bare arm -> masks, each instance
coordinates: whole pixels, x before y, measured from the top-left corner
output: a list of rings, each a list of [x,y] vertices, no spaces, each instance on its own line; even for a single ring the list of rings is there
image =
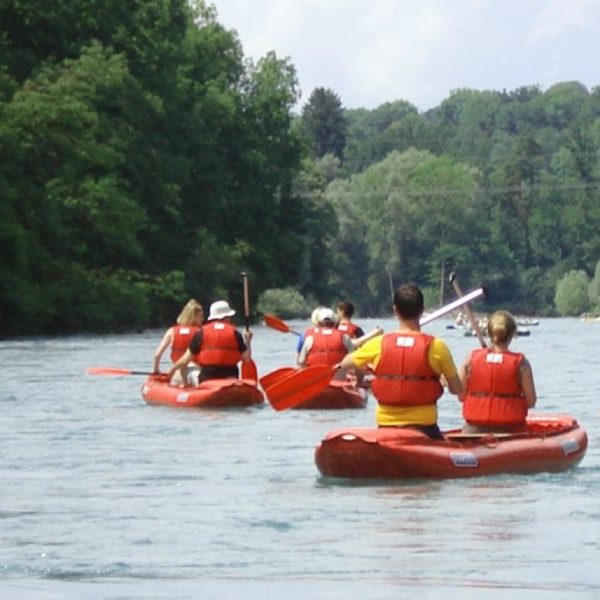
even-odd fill
[[[188,348],[182,357],[176,361],[169,371],[169,377],[172,378],[175,373],[179,371],[183,368],[189,363],[193,356],[193,355],[189,348]],[[181,373],[181,378],[183,379],[183,373]]]
[[[252,360],[252,354],[251,341],[253,336],[253,332],[249,329],[244,331],[243,335],[246,348],[245,352],[242,355],[242,362],[248,362]]]
[[[458,398],[460,402],[464,402],[470,371],[470,357],[466,357],[468,358],[464,361],[459,370],[459,376],[463,389],[461,393]]]
[[[460,400],[463,395],[464,391],[463,385],[461,380],[458,374],[450,378],[445,378],[449,392],[458,396]]]
[[[535,387],[531,365],[527,359],[524,359],[520,371],[520,384],[528,407],[531,408],[535,406],[537,401],[537,397]]]
[[[308,353],[312,347],[313,337],[310,335],[305,338],[299,353],[297,357],[297,364],[301,367],[306,366],[306,362]]]
[[[344,369],[355,367],[355,364],[353,358],[353,354],[347,354],[342,360],[339,364],[339,368]]]
[[[154,354],[153,365],[153,373],[160,373],[160,362],[162,355],[168,346],[169,347],[171,345],[173,337],[173,328],[169,328],[164,335],[161,341],[157,347]]]

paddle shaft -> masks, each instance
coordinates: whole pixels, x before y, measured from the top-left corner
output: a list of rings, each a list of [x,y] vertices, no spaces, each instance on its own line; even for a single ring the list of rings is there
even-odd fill
[[[242,272],[243,287],[244,299],[244,311],[246,331],[250,330],[249,329],[249,321],[250,311],[249,294],[248,281],[248,277],[246,272]]]
[[[121,368],[105,367],[91,367],[85,370],[88,375],[103,375],[110,376],[133,375],[160,375],[151,372],[141,371],[137,371],[126,369]]]
[[[249,330],[250,307],[249,296],[248,277],[246,272],[242,272],[241,274],[243,282],[244,305],[245,327],[247,333]],[[258,377],[257,367],[255,363],[252,359],[242,362],[241,370],[242,378],[257,381]]]
[[[477,320],[470,307],[467,303],[464,307],[470,322],[473,330],[476,334],[482,348],[486,348],[487,346]],[[459,298],[464,297],[464,294],[459,284],[455,273],[454,272],[450,274],[449,279],[456,293]]]
[[[420,325],[422,326],[453,311],[454,310],[467,304],[471,301],[487,295],[487,292],[483,286],[479,288],[444,306],[430,314],[420,319]]]
[[[275,315],[265,314],[264,317],[265,324],[270,327],[284,333],[292,333],[299,337],[303,334],[293,330],[281,319]]]

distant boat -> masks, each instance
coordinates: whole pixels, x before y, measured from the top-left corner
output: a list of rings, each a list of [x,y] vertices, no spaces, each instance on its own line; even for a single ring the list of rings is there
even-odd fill
[[[517,319],[517,325],[526,327],[531,326],[535,326],[539,325],[539,320],[535,318],[523,318],[521,319]]]
[[[581,321],[586,322],[600,322],[600,315],[592,314],[583,314],[580,318]]]

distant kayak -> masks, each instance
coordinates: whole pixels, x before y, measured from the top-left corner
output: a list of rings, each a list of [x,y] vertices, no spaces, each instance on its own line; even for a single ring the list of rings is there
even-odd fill
[[[150,404],[159,404],[182,407],[207,407],[211,408],[220,407],[249,406],[260,404],[264,402],[264,396],[254,380],[229,378],[223,379],[206,380],[197,387],[182,387],[170,385],[164,375],[151,375],[142,386],[141,390],[144,400]]]
[[[583,459],[588,445],[587,434],[574,418],[561,415],[540,415],[527,418],[527,427],[522,432],[507,434],[463,434],[458,430],[445,432],[445,440],[434,440],[414,429],[389,427],[385,428],[343,429],[331,431],[315,449],[315,462],[321,474],[328,477],[361,479],[458,478],[469,478],[507,473],[524,474],[565,471],[574,467]]]

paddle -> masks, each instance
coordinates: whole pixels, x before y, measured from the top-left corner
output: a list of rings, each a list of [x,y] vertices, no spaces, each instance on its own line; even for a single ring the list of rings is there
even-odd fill
[[[280,411],[296,406],[316,395],[328,385],[336,369],[328,365],[319,365],[295,370],[291,375],[284,377],[269,387],[265,389],[265,393],[269,401],[275,410]]]
[[[383,335],[383,329],[377,326],[375,329],[368,333],[358,338],[355,338],[351,340],[354,347],[357,348],[361,346],[368,341],[374,337],[376,337],[379,335]]]
[[[422,326],[463,306],[472,301],[488,294],[487,290],[483,286],[468,293],[462,297],[444,306],[424,317],[420,318],[420,325]]]
[[[155,375],[154,373],[141,371],[137,371],[126,369],[121,368],[103,367],[91,367],[86,369],[86,373],[89,375],[103,375],[112,376],[135,375]],[[158,375],[163,375],[161,374],[155,374]]]
[[[270,387],[282,379],[290,375],[298,370],[297,368],[289,367],[282,367],[260,378],[260,384],[263,389]]]
[[[482,348],[486,348],[487,346],[482,333],[480,329],[479,324],[469,305],[467,303],[464,308],[470,322],[473,330],[476,334]],[[453,286],[456,293],[459,298],[464,297],[464,294],[461,289],[456,276],[455,272],[452,272],[449,277],[449,281]]]
[[[327,387],[335,371],[335,367],[319,365],[298,370],[288,376],[281,379],[269,387],[265,388],[265,393],[271,404],[278,411],[293,407],[311,398]],[[469,302],[486,294],[485,288],[481,287],[450,303],[420,320],[420,324],[423,325],[451,312]]]
[[[298,332],[291,329],[283,320],[278,317],[274,315],[269,314],[265,314],[263,317],[266,325],[272,328],[281,332],[288,333],[292,333],[299,337],[303,334]]]
[[[243,282],[244,302],[245,327],[248,332],[249,330],[249,325],[250,307],[249,300],[248,277],[246,272],[242,272],[241,274]],[[243,379],[249,379],[256,382],[258,381],[257,367],[254,361],[251,359],[247,361],[242,361],[241,372]]]

